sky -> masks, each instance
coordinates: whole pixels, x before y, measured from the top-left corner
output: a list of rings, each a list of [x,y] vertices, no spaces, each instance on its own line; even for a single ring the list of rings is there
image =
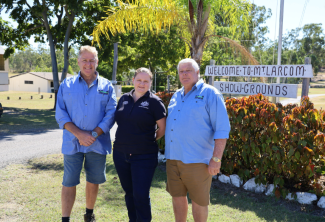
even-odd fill
[[[283,35],[289,31],[298,27],[303,14],[304,7],[306,4],[305,12],[302,21],[300,28],[306,24],[315,23],[321,23],[325,34],[325,0],[284,0]],[[278,39],[279,27],[280,8],[280,4],[281,0],[249,0],[253,3],[259,6],[264,6],[272,10],[272,16],[267,21],[265,25],[269,27],[269,33],[265,36],[273,40]],[[9,21],[8,15],[6,15],[4,9],[1,13],[1,17],[5,20]],[[31,38],[30,43],[36,48],[37,46]]]
[[[302,27],[306,24],[315,23],[322,23],[323,30],[325,30],[325,0],[284,0],[283,23],[283,35],[289,31],[298,27],[300,22],[303,17],[302,22],[300,27]],[[280,4],[281,0],[251,0],[251,2],[259,6],[264,6],[272,10],[272,16],[267,20],[266,25],[269,29],[269,34],[268,32],[267,37],[273,40],[275,35],[278,40],[279,30]],[[305,3],[306,5],[305,12],[302,18]],[[275,17],[277,13],[277,18]]]

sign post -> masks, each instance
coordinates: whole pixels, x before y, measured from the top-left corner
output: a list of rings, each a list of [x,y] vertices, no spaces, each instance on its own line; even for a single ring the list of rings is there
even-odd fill
[[[304,78],[303,81],[302,86],[301,99],[304,96],[308,96],[310,82],[310,78]],[[311,63],[311,59],[310,57],[306,57],[305,60],[305,65],[310,65]]]

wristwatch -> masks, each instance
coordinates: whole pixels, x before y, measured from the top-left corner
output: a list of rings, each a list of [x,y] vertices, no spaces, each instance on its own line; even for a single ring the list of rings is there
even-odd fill
[[[211,159],[216,162],[222,162],[220,161],[222,160],[217,157],[212,157]]]
[[[98,136],[97,132],[93,131],[92,130],[91,135],[96,139]]]

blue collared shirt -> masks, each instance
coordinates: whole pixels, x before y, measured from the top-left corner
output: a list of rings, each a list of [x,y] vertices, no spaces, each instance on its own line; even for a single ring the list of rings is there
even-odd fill
[[[223,98],[219,91],[215,88],[204,83],[201,78],[184,97],[184,87],[174,93],[170,101],[168,108],[168,113],[165,136],[165,153],[166,159],[176,160],[180,160],[184,163],[203,163],[208,164],[213,154],[214,146],[214,139],[229,139],[230,125],[229,120]]]
[[[60,86],[57,96],[56,112],[55,116],[60,128],[63,129],[63,136],[62,153],[64,154],[71,155],[80,152],[85,153],[90,152],[94,152],[105,155],[111,152],[111,140],[109,132],[114,123],[114,116],[117,102],[115,92],[111,82],[106,79],[99,76],[96,71],[97,77],[92,84],[88,87],[86,81],[81,77],[80,74],[65,79]],[[73,122],[80,130],[91,131],[97,127],[101,128],[104,134],[100,135],[92,145],[88,146],[84,146],[80,145],[78,139],[70,132],[63,127],[68,122]]]

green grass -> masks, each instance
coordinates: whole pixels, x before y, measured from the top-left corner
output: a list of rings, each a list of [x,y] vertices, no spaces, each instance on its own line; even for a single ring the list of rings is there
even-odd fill
[[[8,91],[6,92],[0,92],[0,102],[3,106],[4,112],[0,120],[0,133],[15,133],[31,131],[38,131],[46,129],[54,129],[59,127],[55,120],[55,111],[52,110],[54,106],[54,94],[50,93],[42,93],[44,99],[40,99],[40,94],[32,92],[26,92]],[[10,100],[7,100],[7,97],[10,97]],[[49,98],[51,94],[53,98]],[[34,99],[30,99],[32,95]],[[19,101],[19,96],[21,98]]]
[[[0,92],[0,102],[4,108],[7,107],[21,108],[34,109],[53,109],[54,105],[54,93],[44,93],[38,94],[37,92],[33,92],[11,91],[3,91],[5,92]],[[42,94],[44,99],[40,99]],[[6,97],[10,97],[9,101]],[[48,98],[51,96],[52,94],[52,98]],[[31,96],[33,96],[33,99],[31,99]],[[19,97],[21,97],[20,101]]]
[[[61,206],[60,199],[61,185],[63,173],[62,155],[58,154],[32,160],[26,165],[11,165],[4,169],[0,169],[0,221],[59,221],[61,216]],[[324,218],[314,216],[304,213],[289,211],[273,197],[263,197],[262,202],[250,197],[250,193],[244,192],[223,192],[216,188],[211,190],[211,203],[209,207],[209,221],[301,221],[324,221]],[[95,208],[96,217],[97,221],[128,221],[127,212],[124,201],[124,193],[121,187],[112,159],[111,154],[107,156],[107,181],[100,188]],[[169,222],[174,221],[171,198],[165,190],[166,176],[165,172],[157,168],[152,184],[151,193],[153,221]],[[85,182],[85,176],[82,171],[81,178],[81,184],[77,186],[77,195],[76,200],[71,217],[72,221],[82,221],[82,216],[85,210],[85,196],[84,192]],[[188,221],[193,221],[191,211],[191,203],[189,206]]]
[[[5,107],[5,112],[0,119],[0,133],[18,133],[34,131],[41,131],[50,129],[54,129],[58,128],[58,124],[56,123],[55,116],[55,111],[51,110],[45,110],[17,108],[11,108]]]

